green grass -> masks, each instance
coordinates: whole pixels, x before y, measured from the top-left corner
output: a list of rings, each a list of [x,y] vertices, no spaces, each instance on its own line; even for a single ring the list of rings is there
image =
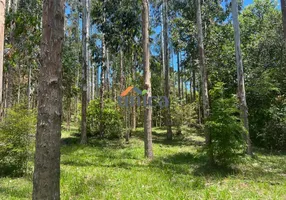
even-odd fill
[[[204,140],[194,132],[189,134],[189,136],[184,138],[177,136],[173,142],[167,142],[163,131],[159,129],[153,129],[154,141],[154,153],[155,157],[153,161],[148,160],[144,158],[143,141],[143,129],[138,129],[128,144],[123,141],[90,140],[89,145],[85,146],[78,144],[78,138],[73,136],[72,132],[63,131],[62,145],[61,150],[62,155],[61,160],[61,198],[65,200],[98,199],[145,199],[143,200],[179,199],[286,199],[286,156],[280,155],[270,155],[257,151],[255,159],[245,158],[244,163],[239,165],[236,170],[216,169],[205,166],[206,160],[205,156],[201,151],[201,146]],[[22,178],[0,178],[0,199],[31,199],[32,189],[32,175],[30,174]]]

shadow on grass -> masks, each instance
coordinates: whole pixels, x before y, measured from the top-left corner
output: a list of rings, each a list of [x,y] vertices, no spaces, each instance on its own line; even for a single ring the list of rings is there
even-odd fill
[[[274,156],[272,155],[277,156],[286,156],[286,151],[270,150],[271,149],[259,148],[254,148],[254,152],[257,153],[267,156]]]
[[[175,134],[173,140],[168,140],[167,141],[166,136],[164,129],[160,129],[156,128],[158,129],[152,131],[152,138],[153,143],[157,144],[173,146],[203,146],[204,142],[195,140],[191,138],[184,138],[184,136],[180,135],[179,136]],[[144,141],[144,135],[141,130],[137,130],[133,132],[132,136],[138,138],[143,141]],[[195,133],[192,134],[195,135]],[[163,130],[164,132],[162,132]]]
[[[62,161],[61,164],[66,165],[80,167],[88,167],[92,166],[97,167],[116,168],[127,169],[127,170],[131,169],[140,168],[144,168],[148,167],[148,166],[133,164],[124,161],[120,161],[112,163],[106,163],[106,159],[98,159],[98,160],[94,162],[92,161],[78,161],[72,160]]]
[[[154,160],[151,165],[155,167],[159,167],[161,169],[167,168],[168,169],[172,169],[172,171],[177,173],[180,174],[191,174],[198,177],[204,176],[205,177],[212,177],[219,178],[228,177],[226,176],[237,174],[239,171],[236,169],[224,167],[212,166],[208,164],[208,160],[206,155],[202,154],[194,154],[186,152],[182,152],[163,158]]]
[[[269,153],[261,149],[257,150],[258,154],[264,155],[248,161],[238,168],[225,167],[221,166],[210,166],[207,161],[207,156],[203,153],[180,152],[162,157],[156,157],[147,164],[142,157],[135,156],[136,152],[131,152],[126,148],[131,148],[122,140],[109,140],[89,139],[89,144],[84,146],[78,144],[80,139],[72,137],[63,139],[64,144],[69,145],[69,147],[64,147],[62,154],[65,155],[71,154],[75,151],[83,150],[84,151],[74,156],[80,157],[88,152],[90,155],[89,149],[84,150],[86,148],[97,148],[97,155],[90,156],[77,160],[71,159],[63,160],[61,164],[81,167],[91,166],[121,168],[126,169],[139,168],[137,169],[151,168],[155,170],[165,170],[166,173],[173,174],[178,174],[191,175],[199,178],[201,177],[205,177],[213,179],[220,179],[229,176],[238,175],[248,179],[263,179],[263,177],[273,180],[286,175],[286,168],[282,167],[286,163],[285,159],[281,160],[285,154],[280,152],[275,154],[276,156],[269,157]],[[197,138],[183,138],[176,135],[172,141],[166,140],[164,131],[160,129],[155,129],[153,132],[153,141],[155,144],[175,146],[202,146],[203,142],[195,140]],[[144,140],[144,135],[142,130],[133,131],[132,137]],[[143,165],[139,162],[135,162],[135,160],[142,160]],[[127,149],[127,151],[120,151],[123,149]],[[257,166],[253,165],[257,161]]]
[[[78,144],[80,140],[78,137],[69,137],[65,138],[62,138],[61,141],[61,145],[71,145]]]

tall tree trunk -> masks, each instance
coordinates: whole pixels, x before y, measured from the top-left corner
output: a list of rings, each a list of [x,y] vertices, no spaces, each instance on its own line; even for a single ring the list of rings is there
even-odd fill
[[[39,93],[37,133],[36,134],[36,144],[33,185],[33,200],[40,200],[45,199],[48,200],[60,200],[60,149],[61,127],[62,103],[62,63],[61,59],[62,53],[62,47],[64,35],[64,0],[45,0],[43,6],[43,30],[41,48],[42,65],[39,72]]]
[[[99,97],[99,70],[98,66],[95,66],[95,97]]]
[[[180,100],[181,98],[181,83],[180,79],[181,81],[180,76],[180,60],[179,51],[177,54],[177,67],[178,67],[177,71],[178,75],[177,73],[178,77],[178,96]]]
[[[145,108],[144,125],[144,137],[145,157],[151,159],[153,158],[152,137],[152,107],[153,106],[149,105],[148,98],[151,98],[152,94],[151,87],[151,80],[150,63],[149,59],[150,59],[149,38],[149,0],[142,0],[142,19],[143,29],[142,27],[143,34],[142,32],[143,38],[143,57],[144,79],[144,89],[147,90],[146,99],[147,97],[147,104]]]
[[[14,73],[13,68],[11,64],[9,64],[8,67],[8,74],[7,76],[8,80],[7,97],[6,95],[7,100],[6,109],[9,108],[11,108],[13,103],[13,88],[14,84],[13,73]],[[14,46],[14,42],[15,44],[14,37],[14,31],[16,27],[16,24],[11,21],[10,24],[10,42],[13,50]],[[12,6],[12,10],[13,12],[15,11],[14,6]]]
[[[31,65],[29,65],[28,80],[28,84],[27,97],[28,105],[28,109],[31,109],[31,83],[32,73],[32,69]]]
[[[69,97],[68,99],[67,102],[68,100],[67,105],[67,130],[70,131],[70,126],[71,128],[70,124],[71,126],[71,100]]]
[[[282,16],[283,28],[284,34],[284,38],[286,41],[286,0],[281,0],[281,4]]]
[[[181,67],[181,92],[182,98],[181,98],[183,102],[184,98],[184,65],[182,63],[182,57],[180,53]]]
[[[100,82],[101,80],[100,89],[100,136],[103,137],[104,137],[104,127],[102,117],[103,119],[104,102],[105,83],[105,78],[106,64],[106,46],[104,38],[102,40],[103,61],[102,62],[101,75]]]
[[[0,0],[0,107],[3,108],[3,74],[4,58],[3,60],[4,54],[4,47],[5,39],[4,41],[5,23],[5,0]],[[0,119],[2,116],[2,110],[1,108]]]
[[[13,78],[13,73],[12,75],[13,71],[12,67],[9,63],[8,67],[7,82],[8,82],[7,85],[7,92],[6,101],[7,99],[6,109],[11,108],[13,103],[13,87],[14,83]]]
[[[110,68],[109,63],[110,65],[109,54],[109,50],[110,49],[106,48],[106,65],[105,76],[105,80],[106,90],[108,94],[108,98],[109,97],[110,87],[110,82],[109,78]]]
[[[84,12],[86,13],[86,46],[86,54],[87,72],[87,104],[89,103],[91,96],[91,88],[90,65],[90,52],[89,48],[90,30],[90,0],[85,0],[86,2],[86,8]]]
[[[243,67],[241,50],[240,41],[240,31],[238,17],[238,5],[236,0],[232,0],[232,7],[233,23],[235,39],[235,45],[236,59],[237,69],[238,89],[238,97],[240,105],[241,115],[241,117],[244,123],[245,129],[246,127],[247,132],[245,136],[245,139],[247,143],[247,152],[250,156],[251,155],[253,154],[252,149],[251,142],[249,134],[248,110],[246,99],[245,87],[244,78],[244,72]]]
[[[87,75],[88,67],[88,49],[87,42],[88,44],[87,37],[87,33],[89,28],[87,23],[87,19],[88,1],[90,0],[83,0],[83,4],[82,31],[82,110],[81,129],[81,144],[86,144],[87,142],[87,126],[86,122],[87,102],[87,96],[88,88],[87,84],[88,74]]]
[[[120,80],[120,84],[119,82],[120,86],[120,91],[123,91],[124,87],[123,89],[123,79],[124,79],[123,75],[124,59],[123,61],[124,57],[122,48],[120,48],[120,74],[119,72]]]
[[[74,20],[75,32],[75,40],[77,45],[81,44],[80,43],[79,27],[80,21],[79,23],[80,19],[79,13],[76,20]],[[76,94],[75,97],[75,121],[77,124],[78,120],[78,94]],[[77,88],[79,87],[80,73],[80,69],[81,68],[77,67],[76,78],[75,87]],[[77,60],[79,64],[81,60],[80,50],[78,51]],[[78,13],[79,11],[78,5],[74,5],[73,9],[76,9]]]
[[[196,101],[196,73],[194,68],[193,70],[193,85],[192,83],[193,87],[193,100]]]
[[[132,131],[135,131],[136,127],[136,104],[135,102],[132,108],[132,114],[131,118],[132,122],[131,124],[132,128]],[[132,78],[134,82],[136,79],[136,63],[134,62],[135,58],[134,60],[134,55],[132,54],[131,68],[132,72]]]
[[[18,84],[17,99],[17,103],[19,104],[20,103],[21,89],[21,70],[20,69],[21,65],[18,64]]]
[[[165,10],[165,0],[164,0],[162,5],[161,14],[161,29],[162,27],[161,36],[161,45],[162,61],[162,70],[161,77],[162,75],[162,80],[164,80],[165,76],[166,62],[165,55],[166,57],[165,50],[165,46],[164,42],[165,40],[164,35],[165,29],[167,32],[165,24],[166,23],[165,20],[166,20],[164,15],[166,14],[163,12],[167,12]],[[162,84],[163,90],[165,86],[165,85],[163,82]]]
[[[203,123],[209,117],[210,109],[209,105],[208,88],[207,72],[207,68],[205,64],[205,56],[203,40],[202,20],[201,9],[201,4],[200,0],[196,0],[197,8],[197,14],[196,12],[197,20],[198,35],[199,55],[199,63],[201,75],[201,91],[203,106]],[[208,131],[205,127],[205,136],[206,144],[209,149],[208,154],[210,163],[213,163],[213,154],[211,146],[211,136],[209,130]]]
[[[91,78],[92,76],[91,83],[91,99],[94,100],[95,98],[95,69],[94,71],[95,65],[92,65],[91,70]]]
[[[164,67],[165,71],[165,95],[169,100],[169,104],[166,111],[165,120],[167,128],[167,140],[172,140],[173,135],[172,133],[171,122],[170,103],[170,92],[169,77],[169,64],[168,57],[169,59],[168,52],[168,21],[167,23],[168,17],[167,18],[168,13],[168,9],[167,0],[164,0],[163,3],[163,36],[164,40],[163,49],[164,57],[163,55],[164,62],[162,63],[166,66]]]

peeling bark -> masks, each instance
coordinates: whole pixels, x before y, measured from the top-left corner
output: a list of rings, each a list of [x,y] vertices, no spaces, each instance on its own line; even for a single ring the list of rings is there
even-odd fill
[[[237,70],[238,90],[238,96],[240,107],[241,113],[241,117],[244,123],[244,127],[246,128],[247,132],[245,135],[245,139],[247,144],[247,152],[249,155],[253,155],[251,141],[249,135],[249,130],[248,113],[248,109],[246,99],[245,87],[244,78],[244,71],[243,67],[241,50],[240,41],[240,31],[238,17],[238,5],[236,0],[232,0],[232,7],[233,23],[235,38],[235,46],[236,58]]]

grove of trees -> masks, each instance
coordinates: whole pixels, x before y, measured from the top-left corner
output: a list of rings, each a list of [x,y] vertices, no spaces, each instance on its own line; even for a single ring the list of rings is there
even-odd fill
[[[124,140],[127,144],[139,128],[144,129],[144,156],[149,160],[154,160],[152,128],[159,127],[164,130],[166,143],[171,144],[174,139],[186,134],[185,129],[194,129],[205,138],[203,149],[207,156],[209,166],[232,166],[239,162],[239,158],[247,156],[254,158],[256,148],[282,152],[286,149],[286,2],[282,0],[279,8],[277,1],[265,0],[257,0],[245,7],[241,1],[157,0],[26,0],[0,0],[0,7],[0,158],[0,168],[4,175],[24,175],[27,169],[28,157],[23,156],[30,153],[34,156],[33,181],[33,199],[60,199],[60,181],[61,133],[63,129],[70,130],[74,125],[78,131],[79,143],[83,148],[88,145],[90,139],[103,140]],[[142,95],[133,90],[125,98],[124,107],[119,107],[118,98],[129,85],[143,90]],[[169,103],[166,107],[159,106],[160,100],[155,97],[163,97],[168,99]],[[140,105],[131,101],[129,97],[135,97],[141,101]]]

